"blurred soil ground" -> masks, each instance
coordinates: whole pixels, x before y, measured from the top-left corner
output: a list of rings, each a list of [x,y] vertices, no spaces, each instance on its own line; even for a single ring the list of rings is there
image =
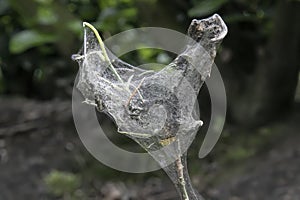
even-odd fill
[[[20,200],[29,199],[33,200],[48,199],[95,199],[112,200],[116,199],[149,200],[168,200],[178,199],[174,188],[163,172],[156,172],[146,175],[127,174],[109,169],[98,162],[87,153],[79,139],[73,124],[71,109],[71,102],[57,100],[46,102],[42,102],[14,97],[1,97],[0,102],[0,158],[0,200]],[[225,200],[295,200],[300,199],[300,107],[296,106],[293,114],[278,122],[274,125],[270,125],[270,130],[276,129],[281,134],[276,134],[276,139],[270,142],[254,154],[232,163],[220,164],[218,158],[226,159],[226,155],[218,155],[222,150],[216,150],[214,161],[191,160],[188,166],[199,165],[203,169],[211,169],[203,172],[192,169],[192,179],[196,187],[206,199]],[[66,195],[61,196],[52,194],[45,182],[45,177],[54,170],[70,172],[80,177],[81,182],[73,197]],[[228,134],[226,139],[222,138],[217,145],[222,149],[222,142],[228,140]],[[232,133],[229,137],[235,137]]]

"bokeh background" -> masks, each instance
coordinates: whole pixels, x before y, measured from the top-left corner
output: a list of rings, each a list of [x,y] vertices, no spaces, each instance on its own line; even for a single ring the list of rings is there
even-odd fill
[[[0,0],[0,191],[0,200],[39,199],[101,199],[105,200],[154,199],[165,200],[178,199],[175,189],[162,170],[145,174],[129,174],[113,170],[96,161],[84,148],[78,137],[73,124],[71,110],[71,93],[78,66],[70,57],[81,48],[83,40],[82,21],[91,22],[100,32],[104,39],[125,30],[147,26],[164,27],[185,33],[193,17],[199,19],[216,13],[220,14],[228,26],[229,32],[219,49],[216,63],[225,82],[228,104],[226,126],[216,147],[209,156],[201,160],[196,157],[205,132],[205,125],[200,131],[189,152],[189,166],[194,186],[207,199],[221,199],[242,200],[263,199],[294,200],[300,198],[300,105],[300,86],[298,86],[300,62],[300,0],[294,0],[155,0]],[[145,49],[132,52],[122,58],[134,65],[154,62],[167,64],[175,55],[154,49]],[[210,99],[204,86],[199,95],[202,120],[208,125],[210,113]],[[115,133],[110,139],[127,150],[142,151],[135,143]],[[104,115],[99,117],[108,124],[107,128],[115,132],[115,128]]]

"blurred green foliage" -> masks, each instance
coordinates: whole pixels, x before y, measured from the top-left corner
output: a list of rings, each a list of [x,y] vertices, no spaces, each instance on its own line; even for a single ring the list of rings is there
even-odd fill
[[[168,28],[179,27],[184,31],[192,18],[202,18],[217,12],[221,14],[234,32],[242,36],[246,45],[248,40],[250,49],[256,45],[253,40],[260,42],[262,38],[266,37],[271,29],[272,24],[269,18],[273,13],[275,1],[271,0],[264,1],[228,0],[177,0],[173,2],[162,0],[53,0],[0,0],[0,94],[15,94],[44,99],[69,96],[72,90],[72,85],[78,67],[70,58],[72,54],[77,52],[82,44],[82,22],[87,21],[93,24],[101,33],[104,38],[131,28],[150,25],[162,25]],[[121,57],[132,64],[154,63],[158,62],[166,64],[170,61],[173,55],[159,50],[140,50]],[[233,49],[235,43],[227,39],[229,44]],[[162,66],[153,65],[152,68],[157,69]],[[237,48],[236,52],[244,52]],[[251,58],[252,55],[245,55]]]
[[[213,13],[217,11],[224,5],[229,1],[227,0],[205,0],[203,1],[194,1],[195,6],[191,9],[189,10],[188,14],[191,16],[205,16]]]
[[[7,94],[16,94],[45,99],[56,96],[61,97],[70,95],[72,83],[77,70],[77,65],[71,61],[70,57],[72,53],[76,53],[82,44],[82,21],[94,22],[95,27],[101,30],[103,35],[108,37],[112,33],[116,33],[133,27],[136,19],[136,9],[133,5],[133,1],[129,0],[102,1],[82,0],[26,0],[22,1],[14,0],[0,0],[0,65],[1,69],[0,78],[0,92]]]
[[[39,33],[40,32],[29,30],[24,30],[26,31],[22,31],[14,35],[11,40],[10,43],[9,49],[11,53],[16,54],[21,53],[31,48],[35,47],[40,46],[47,43],[52,43],[56,41],[57,40],[57,36],[56,38],[55,35]]]
[[[44,179],[46,185],[49,190],[50,193],[56,196],[63,197],[64,197],[65,200],[70,199],[82,199],[80,198],[79,197],[79,193],[76,193],[81,184],[81,181],[78,175],[73,174],[69,172],[64,172],[54,170],[56,171],[51,171]]]
[[[275,10],[276,4],[279,0],[264,0],[266,1],[260,0],[251,1],[243,0],[193,0],[192,7],[187,14],[191,17],[204,17],[212,14],[217,12],[221,14],[224,19],[226,23],[232,26],[236,25],[240,25],[248,23],[254,25],[255,28],[252,27],[253,30],[259,28],[260,30],[259,34],[269,34],[271,30],[272,26],[272,18],[274,14]]]

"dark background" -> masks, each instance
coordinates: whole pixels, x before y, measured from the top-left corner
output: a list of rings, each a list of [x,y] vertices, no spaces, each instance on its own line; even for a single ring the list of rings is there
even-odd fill
[[[215,13],[220,14],[228,26],[229,32],[219,49],[216,61],[225,83],[228,103],[227,122],[221,138],[213,152],[203,160],[197,159],[197,151],[206,127],[201,129],[190,151],[189,158],[189,165],[194,186],[208,199],[300,199],[300,168],[299,130],[300,108],[300,90],[297,85],[299,79],[300,57],[300,2],[296,0],[173,0],[54,0],[0,0],[0,186],[0,200],[39,199],[177,199],[175,190],[162,171],[145,174],[128,174],[115,171],[104,166],[89,155],[79,140],[72,121],[71,110],[71,96],[74,80],[79,66],[69,58],[82,47],[83,34],[82,21],[91,22],[99,31],[104,39],[127,29],[148,26],[165,27],[185,33],[192,19],[207,17]],[[123,57],[132,64],[159,62],[161,57],[171,58],[168,53],[156,50],[138,50]],[[201,110],[204,122],[209,123],[209,99],[205,86],[200,93]],[[116,134],[112,140],[125,148],[139,149],[136,145],[128,139]]]

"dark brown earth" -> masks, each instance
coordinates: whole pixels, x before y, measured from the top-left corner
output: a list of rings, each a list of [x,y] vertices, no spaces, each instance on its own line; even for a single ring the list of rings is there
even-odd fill
[[[243,170],[217,186],[215,191],[217,199],[240,200],[296,200],[300,199],[300,130],[300,116],[298,112],[288,123],[286,127],[281,131],[286,131],[282,137],[281,135],[281,140],[279,140],[264,152],[254,158],[250,159],[242,166]]]
[[[120,199],[137,199],[158,200],[177,199],[175,190],[166,177],[160,174],[163,178],[152,176],[127,181],[123,178],[118,178],[121,173],[115,172],[114,179],[108,179],[104,171],[95,178],[85,178],[83,172],[92,158],[88,154],[81,143],[74,128],[71,111],[71,102],[63,101],[42,102],[13,97],[1,97],[0,103],[0,200],[16,200],[63,199],[69,199],[65,197],[55,197],[50,193],[44,182],[44,177],[53,169],[83,174],[84,179],[80,191],[88,194],[86,199],[103,199],[107,200]],[[300,199],[300,137],[299,133],[300,127],[300,109],[296,109],[294,113],[284,121],[279,122],[279,129],[282,133],[279,139],[274,142],[263,151],[258,154],[247,159],[238,164],[238,170],[229,171],[230,167],[218,169],[218,173],[225,177],[213,185],[202,184],[198,185],[206,199],[231,200],[295,200]],[[215,178],[213,173],[200,176],[209,176]],[[193,177],[194,181],[200,177]]]

